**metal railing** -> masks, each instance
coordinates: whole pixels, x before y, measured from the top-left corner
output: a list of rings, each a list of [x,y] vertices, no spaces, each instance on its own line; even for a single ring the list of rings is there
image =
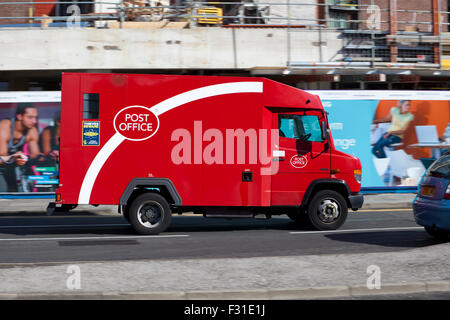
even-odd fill
[[[331,3],[315,3],[311,0],[306,0],[302,2],[291,0],[272,2],[261,0],[235,2],[217,1],[198,1],[192,0],[184,1],[182,5],[153,5],[159,2],[150,0],[136,1],[119,0],[115,2],[101,1],[50,1],[46,2],[26,1],[0,1],[0,21],[3,25],[6,20],[24,20],[38,22],[43,20],[42,16],[35,16],[36,8],[47,6],[62,7],[86,5],[91,7],[92,12],[86,13],[78,13],[80,21],[90,21],[104,18],[128,21],[134,16],[147,15],[153,15],[158,12],[158,19],[181,20],[189,20],[194,26],[201,18],[215,18],[221,21],[226,20],[222,25],[242,25],[253,24],[252,20],[257,21],[261,24],[273,24],[289,26],[303,25],[307,27],[319,25],[328,29],[362,29],[368,24],[373,22],[377,14],[388,13],[389,8],[380,8],[375,5],[358,5],[351,1],[328,0]],[[418,21],[413,16],[411,20],[398,20],[396,24],[413,26],[424,25],[432,26],[432,21]],[[198,8],[215,7],[221,8],[229,6],[221,15],[213,14],[198,14]],[[44,18],[56,21],[67,21],[69,17],[76,15],[75,12],[67,12],[57,15],[46,14]],[[4,6],[12,6],[21,7],[23,12],[27,12],[27,15],[5,15]],[[397,13],[409,13],[414,16],[421,15],[432,15],[432,10],[396,10]],[[312,16],[308,13],[318,11],[323,11],[322,17]],[[390,23],[390,19],[380,20],[376,22],[382,25]],[[363,19],[356,17],[366,11],[368,16]],[[307,7],[311,8],[305,15],[298,14]],[[100,6],[108,12],[98,12],[95,8]],[[441,21],[441,26],[449,26],[448,21]],[[442,11],[441,15],[450,13]],[[339,12],[345,8],[347,12]],[[56,10],[49,10],[50,14]]]
[[[402,9],[395,7],[379,7],[374,0],[371,5],[362,5],[355,0],[317,0],[318,4],[311,0],[288,0],[220,1],[172,0],[178,5],[169,5],[169,0],[151,1],[132,0],[39,2],[31,1],[0,1],[0,32],[9,28],[50,28],[54,27],[65,28],[106,28],[114,26],[120,28],[129,27],[131,22],[162,22],[153,28],[163,27],[169,22],[184,22],[183,28],[207,27],[240,28],[256,27],[285,28],[287,33],[287,66],[302,65],[291,60],[291,50],[299,44],[295,42],[293,33],[301,31],[317,32],[319,51],[319,58],[317,62],[326,64],[322,56],[326,46],[323,42],[323,32],[340,32],[343,45],[340,51],[341,61],[331,61],[335,63],[343,62],[344,67],[363,67],[391,63],[417,66],[440,67],[440,58],[442,54],[442,38],[441,33],[450,29],[449,17],[450,13],[436,8],[437,0],[425,0],[420,8],[410,8],[407,1],[398,0],[398,5],[402,5]]]

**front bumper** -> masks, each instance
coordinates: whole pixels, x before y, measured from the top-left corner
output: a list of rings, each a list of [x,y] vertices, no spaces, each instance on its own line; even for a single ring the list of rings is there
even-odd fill
[[[355,194],[352,194],[348,196],[348,199],[350,204],[350,208],[355,211],[359,209],[363,206],[364,200],[363,194],[359,193]]]

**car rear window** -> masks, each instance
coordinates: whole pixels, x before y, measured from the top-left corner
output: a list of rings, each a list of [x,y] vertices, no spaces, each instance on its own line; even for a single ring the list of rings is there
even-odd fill
[[[433,163],[428,169],[427,171],[427,175],[432,176],[441,177],[445,178],[450,179],[450,154],[446,154]]]

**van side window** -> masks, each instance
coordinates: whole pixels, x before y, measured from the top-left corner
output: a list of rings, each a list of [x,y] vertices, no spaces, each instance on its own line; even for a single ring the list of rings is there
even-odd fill
[[[83,119],[99,119],[99,94],[97,93],[84,93],[83,96]]]
[[[293,139],[298,139],[300,138],[302,133],[303,133],[303,128],[299,129],[299,125],[302,125],[301,120],[300,122],[297,115],[281,114],[279,114],[278,120],[279,124],[279,133],[280,137],[292,138]]]
[[[322,138],[321,131],[320,122],[318,116],[314,115],[303,115],[305,116],[301,116],[301,118],[305,132],[305,134],[311,134],[311,136],[308,140],[308,141],[317,142],[322,142]]]
[[[304,139],[308,141],[315,142],[322,142],[320,124],[318,116],[314,115],[301,115],[283,114],[279,114],[278,118],[279,128],[279,133],[280,137],[285,137],[287,138],[304,140],[303,137],[310,134],[310,138]]]

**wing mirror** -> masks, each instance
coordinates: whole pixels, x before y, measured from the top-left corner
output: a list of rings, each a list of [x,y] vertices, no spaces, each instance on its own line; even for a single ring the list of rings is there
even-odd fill
[[[323,141],[327,140],[328,138],[328,128],[327,123],[326,121],[322,121],[321,124],[321,137]]]

